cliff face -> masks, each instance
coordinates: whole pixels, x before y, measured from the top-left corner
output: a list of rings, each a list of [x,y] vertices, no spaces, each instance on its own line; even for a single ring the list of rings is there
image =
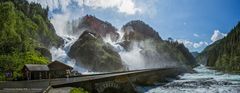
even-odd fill
[[[239,68],[240,62],[239,63],[240,58],[240,23],[239,23],[230,31],[227,36],[222,39],[215,42],[211,45],[205,48],[197,57],[197,61],[200,63],[204,64],[208,66],[213,67],[219,70],[231,72],[239,72],[240,70],[240,66]]]
[[[139,20],[136,20],[129,22],[125,25],[122,28],[123,32],[124,30],[124,34],[123,38],[125,41],[129,41],[134,40],[139,41],[143,40],[150,39],[161,41],[162,40],[159,35],[158,32],[157,32],[152,28],[150,26]]]
[[[124,34],[123,39],[122,37],[123,41],[121,44],[125,49],[131,51],[129,50],[133,49],[133,43],[138,42],[138,47],[142,49],[141,50],[140,52],[144,57],[145,62],[151,67],[171,64],[178,67],[179,66],[186,65],[192,67],[196,65],[196,62],[194,58],[188,50],[183,44],[179,44],[176,42],[171,42],[162,40],[158,33],[149,26],[143,22],[138,20],[134,20],[136,21],[132,21],[123,26],[122,31],[123,29]]]
[[[63,40],[55,34],[55,30],[50,22],[47,17],[48,13],[47,15],[48,10],[46,9],[42,9],[42,7],[38,4],[31,3],[31,4],[24,0],[2,0],[0,6],[0,61],[0,66],[3,70],[0,74],[0,80],[4,80],[5,79],[4,75],[1,75],[6,71],[13,71],[13,78],[11,79],[21,78],[21,70],[24,64],[45,64],[51,60],[51,55],[49,51],[47,50],[52,46],[54,46],[59,47],[63,42]]]
[[[114,48],[109,44],[104,42],[100,35],[92,32],[93,31],[84,31],[77,41],[73,44],[68,54],[69,56],[69,57],[73,58],[77,61],[76,65],[81,66],[91,71],[95,71],[99,72],[99,71],[103,72],[116,71],[120,71],[124,70],[124,65],[123,67],[122,61],[118,53],[112,49]]]
[[[107,22],[105,22],[95,17],[90,15],[86,15],[81,19],[73,22],[72,25],[72,34],[75,35],[77,34],[77,37],[80,33],[80,35],[77,41],[72,45],[68,54],[70,58],[72,58],[76,60],[77,61],[76,65],[87,69],[91,71],[102,72],[121,71],[125,69],[125,67],[123,66],[121,58],[119,54],[114,49],[112,45],[105,42],[104,42],[103,38],[105,38],[109,36],[111,41],[115,41],[119,38],[119,34],[117,33],[117,29]]]
[[[88,15],[84,16],[81,20],[80,18],[80,22],[76,21],[78,22],[76,26],[77,27],[73,27],[73,34],[79,34],[79,32],[83,31],[88,30],[99,35],[103,38],[107,36],[108,35],[109,35],[112,41],[116,41],[119,37],[119,34],[115,31],[117,31],[117,29],[109,23],[105,21],[103,21],[95,17],[90,15]]]
[[[123,47],[126,52],[132,51],[136,46],[141,50],[137,52],[139,52],[142,56],[143,60],[140,60],[145,62],[146,68],[162,67],[171,66],[177,67],[181,67],[188,70],[192,67],[196,65],[195,59],[188,50],[183,44],[179,44],[175,42],[170,42],[162,40],[158,33],[149,26],[143,22],[138,20],[129,22],[121,28],[124,34],[123,38],[119,38],[119,34],[117,33],[117,29],[107,22],[102,21],[93,16],[87,15],[81,19],[77,25],[73,27],[73,33],[78,34],[83,33],[79,38],[72,46],[68,54],[70,58],[76,59],[78,65],[86,68],[93,71],[110,71],[123,70],[127,67],[122,64],[127,63],[121,59],[125,59],[120,54],[113,46],[119,45]],[[116,43],[115,45],[109,44],[103,40],[107,37],[108,34],[112,42]],[[123,42],[114,42],[118,40]],[[142,67],[138,69],[143,69]]]

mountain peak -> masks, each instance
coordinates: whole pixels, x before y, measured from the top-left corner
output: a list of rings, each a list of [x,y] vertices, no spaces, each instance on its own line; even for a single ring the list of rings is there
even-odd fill
[[[80,28],[81,29],[89,29],[90,31],[99,35],[102,37],[107,37],[105,36],[110,35],[112,41],[114,41],[118,39],[119,38],[119,34],[116,32],[117,30],[113,25],[106,21],[103,21],[94,16],[90,15],[86,15],[86,17],[85,15],[79,23],[77,27],[74,32],[78,32]]]
[[[151,27],[147,24],[140,20],[134,20],[127,23],[127,24],[122,27],[122,29],[126,34],[124,36],[125,40],[126,38],[131,39],[140,40],[145,39],[149,39],[162,40],[158,33],[159,32],[157,32]]]

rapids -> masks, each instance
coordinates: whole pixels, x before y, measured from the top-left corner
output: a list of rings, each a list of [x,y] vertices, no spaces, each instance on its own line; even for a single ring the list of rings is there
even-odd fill
[[[193,74],[187,73],[181,76],[179,80],[175,80],[162,86],[154,87],[156,88],[147,89],[146,88],[145,93],[240,93],[240,75],[224,74],[226,73],[219,72],[215,70],[212,70],[205,66],[202,65],[195,68],[193,69],[198,73],[191,73]]]

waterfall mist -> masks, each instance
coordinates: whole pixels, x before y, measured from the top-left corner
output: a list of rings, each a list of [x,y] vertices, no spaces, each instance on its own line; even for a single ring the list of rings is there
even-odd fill
[[[178,62],[176,62],[170,61],[165,58],[168,54],[164,53],[159,53],[156,48],[157,46],[154,42],[150,40],[136,41],[131,42],[129,50],[126,50],[119,44],[124,41],[123,38],[124,32],[122,31],[117,31],[120,36],[119,36],[118,40],[114,41],[111,39],[110,35],[106,35],[106,37],[102,37],[105,43],[108,43],[113,46],[115,51],[119,54],[125,67],[129,70],[143,69],[154,68],[158,68],[173,67],[177,66]],[[79,66],[75,66],[76,61],[75,60],[68,57],[67,53],[69,52],[70,48],[79,37],[83,31],[84,31],[88,28],[84,28],[78,29],[75,32],[76,28],[73,32],[73,28],[77,26],[80,21],[81,23],[81,19],[73,20],[72,21],[66,20],[60,20],[65,17],[66,19],[67,13],[63,18],[59,15],[58,15],[52,19],[51,20],[51,21],[56,29],[56,34],[63,38],[65,42],[63,46],[64,47],[56,48],[54,47],[50,49],[52,56],[53,60],[58,60],[67,64],[74,67],[74,69],[82,73],[85,73],[89,71],[83,67]]]
[[[144,69],[145,67],[145,63],[143,57],[143,56],[140,52],[142,49],[138,46],[138,42],[133,43],[132,46],[133,46],[131,50],[130,51],[126,51],[119,43],[123,42],[122,41],[122,38],[124,34],[122,31],[116,31],[119,33],[120,37],[117,41],[112,41],[110,37],[110,35],[108,35],[104,38],[103,39],[105,43],[109,43],[110,44],[114,47],[115,51],[117,51],[119,54],[123,62],[123,63],[127,68],[127,69],[131,70],[140,69]]]
[[[129,50],[126,50],[119,44],[124,41],[123,38],[124,32],[122,31],[116,31],[119,33],[120,37],[117,41],[113,41],[111,40],[109,35],[103,39],[104,41],[105,42],[111,44],[114,48],[119,54],[122,60],[124,65],[130,70],[142,69],[155,68],[161,68],[172,67],[176,67],[177,65],[181,65],[177,62],[173,61],[169,61],[165,56],[169,54],[165,53],[159,53],[156,48],[157,46],[154,41],[150,40],[136,41],[131,42]]]
[[[144,60],[144,57],[140,52],[142,49],[138,47],[138,43],[136,42],[134,42],[133,45],[132,49],[129,51],[123,51],[119,52],[120,55],[123,61],[126,65],[129,70],[143,69],[147,68],[146,67],[145,63],[146,64]]]
[[[84,16],[84,8],[82,7],[83,3],[84,2],[78,2],[78,9],[76,9],[72,10],[70,6],[69,8],[68,5],[73,1],[71,0],[54,1],[52,0],[29,0],[29,2],[33,2],[40,3],[43,7],[52,6],[50,7],[49,8],[49,18],[55,29],[57,35],[64,39],[64,44],[63,46],[58,48],[54,47],[50,48],[50,51],[52,55],[52,60],[57,60],[71,66],[76,70],[83,73],[87,71],[88,70],[83,68],[85,67],[76,66],[75,63],[77,62],[73,59],[69,58],[67,54],[69,51],[71,47],[85,29],[85,28],[80,29],[76,29],[79,31],[73,31],[73,27],[76,27],[81,20],[80,18]],[[167,60],[163,60],[163,56],[167,54],[163,54],[165,53],[159,54],[157,51],[155,47],[157,46],[152,43],[149,43],[148,40],[142,41],[135,41],[131,43],[131,49],[129,50],[125,50],[119,43],[123,42],[122,36],[123,38],[124,32],[122,31],[116,31],[119,33],[120,37],[117,41],[112,41],[109,34],[105,37],[103,37],[104,42],[108,43],[114,47],[115,51],[117,51],[119,54],[122,60],[124,65],[130,70],[138,69],[155,68],[172,66],[176,66],[176,62],[167,62]],[[56,9],[60,9],[59,12],[52,12]],[[74,32],[79,32],[77,33]]]

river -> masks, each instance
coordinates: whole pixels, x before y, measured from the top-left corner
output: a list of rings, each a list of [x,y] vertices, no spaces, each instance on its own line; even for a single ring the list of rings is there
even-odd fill
[[[187,73],[183,75],[181,75],[179,80],[175,80],[169,83],[165,84],[164,85],[152,88],[147,88],[143,91],[146,93],[240,93],[240,75],[236,75],[228,74],[216,71],[217,70],[212,70],[208,68],[205,66],[202,65],[195,68],[193,69],[198,73]]]

